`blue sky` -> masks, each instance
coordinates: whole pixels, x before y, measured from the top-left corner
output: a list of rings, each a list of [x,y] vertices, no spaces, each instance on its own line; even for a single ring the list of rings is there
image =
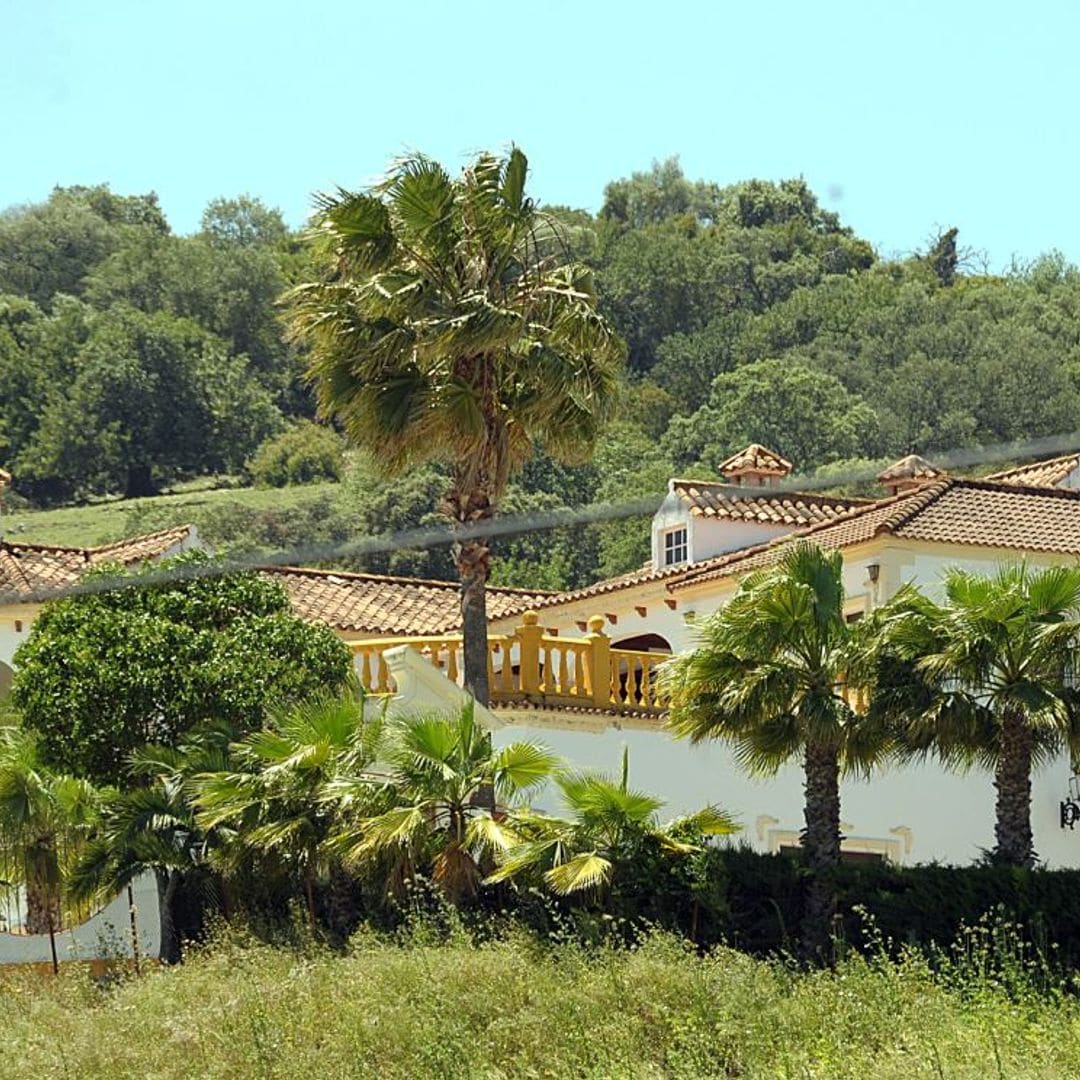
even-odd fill
[[[472,149],[518,142],[531,158],[531,192],[543,201],[598,208],[605,182],[677,153],[688,175],[721,181],[804,175],[828,206],[888,255],[919,248],[937,228],[958,225],[962,244],[985,251],[994,269],[1054,247],[1080,262],[1080,224],[1073,199],[1078,171],[1076,50],[1080,37],[1080,5],[1067,2],[754,2],[535,1],[531,3],[310,1],[0,0],[0,206],[44,198],[53,184],[108,182],[120,193],[156,190],[176,231],[190,231],[210,197],[249,192],[282,209],[292,224],[303,221],[314,189],[363,185],[403,148],[419,148],[454,166]]]

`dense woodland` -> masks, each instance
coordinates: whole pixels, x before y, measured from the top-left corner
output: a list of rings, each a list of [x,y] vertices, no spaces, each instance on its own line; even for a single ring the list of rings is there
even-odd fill
[[[721,185],[687,179],[674,159],[607,185],[599,214],[552,206],[571,253],[594,270],[603,309],[628,342],[628,366],[620,411],[589,464],[568,469],[540,453],[518,477],[502,509],[517,513],[658,492],[674,472],[711,476],[722,457],[751,440],[764,441],[807,471],[886,461],[912,450],[923,453],[1072,431],[1080,414],[1080,272],[1054,252],[1002,274],[987,274],[947,230],[904,259],[886,260],[822,206],[802,180]],[[446,481],[433,465],[390,481],[314,419],[314,401],[303,380],[304,356],[285,338],[278,298],[312,271],[304,236],[288,228],[278,212],[249,197],[213,200],[194,235],[175,235],[153,194],[124,196],[100,186],[57,188],[44,203],[7,209],[0,221],[0,460],[15,475],[17,497],[40,507],[110,495],[142,496],[200,476],[276,485],[340,479],[332,494],[263,516],[219,509],[200,525],[210,539],[241,550],[338,541],[434,521]],[[573,585],[635,567],[646,557],[647,531],[619,525],[527,536],[498,543],[495,579],[539,588]],[[439,549],[367,558],[364,569],[453,577],[450,553]],[[131,516],[133,528],[170,524],[168,508],[150,506]]]

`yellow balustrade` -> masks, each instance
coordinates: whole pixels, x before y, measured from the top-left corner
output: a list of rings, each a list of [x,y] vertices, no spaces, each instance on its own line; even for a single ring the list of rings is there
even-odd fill
[[[588,620],[588,632],[583,638],[566,638],[544,634],[537,612],[528,611],[512,634],[488,636],[488,679],[492,702],[595,708],[620,712],[659,714],[665,706],[656,689],[656,669],[668,656],[639,650],[614,649],[603,629],[605,622],[601,615]],[[389,650],[403,644],[415,649],[460,686],[463,681],[464,668],[461,635],[447,635],[350,641],[359,678],[368,693],[389,694],[397,691],[383,655]]]

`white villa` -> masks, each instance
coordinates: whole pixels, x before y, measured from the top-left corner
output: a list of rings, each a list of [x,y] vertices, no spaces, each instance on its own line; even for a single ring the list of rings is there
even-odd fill
[[[843,553],[848,618],[859,619],[911,581],[933,594],[946,566],[961,565],[979,572],[1022,557],[1036,566],[1075,561],[1080,555],[1080,453],[1043,461],[977,480],[951,476],[912,455],[881,473],[882,498],[856,499],[789,490],[790,463],[756,443],[725,462],[715,483],[674,479],[652,521],[652,559],[638,571],[561,594],[494,588],[489,593],[492,708],[484,714],[501,738],[539,737],[576,764],[615,769],[623,744],[630,748],[631,783],[665,797],[671,815],[714,802],[740,816],[744,841],[765,852],[797,845],[802,824],[802,776],[794,765],[767,781],[744,777],[722,745],[693,746],[673,740],[663,729],[664,708],[653,687],[654,668],[665,656],[692,646],[694,621],[722,606],[746,571],[771,564],[791,539],[802,536]],[[399,694],[413,704],[446,705],[460,694],[460,623],[456,583],[295,568],[263,570],[285,587],[299,616],[329,625],[352,646],[362,680],[375,693]],[[994,802],[990,776],[982,772],[956,775],[929,764],[882,771],[869,781],[845,780],[842,791],[843,849],[854,857],[968,863],[993,844]],[[87,567],[106,560],[134,563],[162,557],[200,542],[191,528],[140,537],[108,548],[78,549],[0,542],[0,685],[38,610],[33,600],[38,591],[77,580]],[[1080,866],[1080,832],[1062,826],[1060,804],[1069,796],[1070,764],[1063,758],[1035,776],[1032,820],[1038,854],[1050,866]]]

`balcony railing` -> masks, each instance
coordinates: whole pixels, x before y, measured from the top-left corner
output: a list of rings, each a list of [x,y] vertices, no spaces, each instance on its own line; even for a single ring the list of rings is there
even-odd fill
[[[588,633],[582,638],[563,638],[543,633],[537,612],[524,612],[521,624],[509,635],[488,635],[488,678],[492,704],[518,703],[557,708],[576,707],[620,712],[660,715],[666,706],[656,687],[656,668],[669,654],[614,648],[603,630],[605,619],[597,615],[588,620]],[[461,686],[464,666],[461,635],[445,635],[350,642],[360,680],[369,693],[390,694],[397,690],[383,654],[402,644],[417,650],[453,682]]]

